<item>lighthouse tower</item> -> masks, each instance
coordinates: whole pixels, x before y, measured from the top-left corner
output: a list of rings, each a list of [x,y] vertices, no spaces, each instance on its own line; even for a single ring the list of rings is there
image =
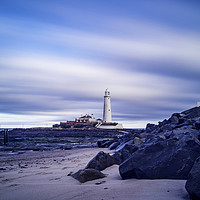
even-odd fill
[[[110,123],[112,121],[111,116],[111,101],[110,90],[109,92],[108,87],[105,92],[104,100],[104,104],[103,117],[103,123]]]
[[[102,121],[97,124],[96,127],[96,128],[107,129],[123,129],[123,125],[119,123],[115,122],[112,122],[111,113],[111,100],[110,91],[107,89],[106,89],[104,98],[104,102],[103,117],[103,124]]]

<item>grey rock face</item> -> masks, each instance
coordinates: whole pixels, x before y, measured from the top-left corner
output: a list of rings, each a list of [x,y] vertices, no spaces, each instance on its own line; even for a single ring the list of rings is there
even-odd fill
[[[179,140],[175,138],[171,139],[162,141],[158,141],[157,143],[150,145],[133,153],[131,157],[125,161],[120,165],[119,170],[122,179],[134,178],[143,179],[187,179],[188,174],[192,167],[195,160],[200,154],[200,142],[196,139],[190,136],[186,136]]]
[[[196,160],[194,165],[191,170],[189,174],[189,177],[187,181],[185,186],[187,191],[188,191],[189,194],[192,199],[193,200],[200,200],[200,158],[199,156]]]
[[[116,164],[116,162],[115,158],[114,158],[107,153],[105,153],[102,151],[100,151],[87,165],[85,169],[96,169],[100,171],[106,169],[106,168],[115,164]]]
[[[79,170],[79,171],[71,175],[71,176],[77,180],[82,183],[93,180],[103,178],[107,176],[105,175],[99,171],[95,169],[82,169],[84,170]]]

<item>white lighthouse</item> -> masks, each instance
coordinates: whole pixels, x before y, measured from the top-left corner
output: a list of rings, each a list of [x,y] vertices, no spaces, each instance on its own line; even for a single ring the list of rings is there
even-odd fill
[[[112,122],[111,111],[111,98],[110,91],[107,89],[106,89],[104,97],[104,101],[103,116],[103,123],[102,121],[96,125],[97,128],[106,129],[123,129],[123,125],[119,123],[115,122]]]
[[[110,90],[109,92],[108,87],[105,92],[104,100],[104,104],[103,117],[103,123],[110,123],[112,121],[111,112],[111,101]]]

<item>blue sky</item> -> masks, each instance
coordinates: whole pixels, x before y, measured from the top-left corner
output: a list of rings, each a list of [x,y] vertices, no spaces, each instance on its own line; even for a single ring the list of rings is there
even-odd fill
[[[173,112],[179,112],[195,106],[200,99],[200,2],[195,0],[188,1],[184,0],[143,0],[139,1],[133,0],[30,0],[0,0],[0,7],[0,123],[1,127],[19,127],[48,126],[61,121],[72,120],[82,114],[93,114],[97,118],[102,118],[103,96],[106,88],[110,89],[112,97],[112,114],[113,120],[123,123],[125,127],[144,127],[148,122],[155,123],[169,117]]]

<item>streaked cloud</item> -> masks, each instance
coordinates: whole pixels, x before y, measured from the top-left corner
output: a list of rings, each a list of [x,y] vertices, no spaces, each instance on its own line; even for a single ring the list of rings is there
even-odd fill
[[[102,117],[103,97],[105,88],[109,87],[112,95],[112,102],[113,118],[127,124],[133,123],[144,126],[144,122],[160,120],[174,112],[181,111],[195,105],[199,99],[200,61],[200,37],[198,25],[192,24],[187,23],[187,28],[170,20],[159,20],[151,13],[152,18],[148,20],[145,12],[141,18],[138,13],[126,15],[125,12],[118,16],[114,14],[101,16],[96,5],[89,5],[95,7],[96,13],[89,9],[84,10],[80,7],[65,3],[62,7],[61,3],[50,2],[47,6],[46,2],[38,2],[38,7],[31,0],[30,4],[24,1],[24,5],[15,3],[18,7],[30,7],[30,15],[26,19],[27,13],[16,13],[17,17],[0,14],[0,45],[0,72],[2,76],[0,80],[0,107],[2,116],[9,115],[12,119],[6,118],[9,122],[3,120],[6,125],[18,123],[14,118],[22,119],[19,124],[28,116],[42,116],[41,123],[50,121],[52,123],[59,119],[72,119],[83,113],[94,113],[97,118]],[[172,6],[183,8],[179,13],[185,20],[189,12],[194,9],[190,20],[195,20],[194,16],[199,17],[194,7],[170,2]],[[160,4],[155,10],[153,4],[147,3],[150,7],[149,12],[156,11],[159,16],[163,17],[161,10],[176,17],[176,12]],[[34,16],[35,11],[40,13],[41,17]],[[141,9],[141,4],[137,3],[137,7]],[[123,7],[121,12],[129,8]],[[29,119],[26,124],[33,123]]]

